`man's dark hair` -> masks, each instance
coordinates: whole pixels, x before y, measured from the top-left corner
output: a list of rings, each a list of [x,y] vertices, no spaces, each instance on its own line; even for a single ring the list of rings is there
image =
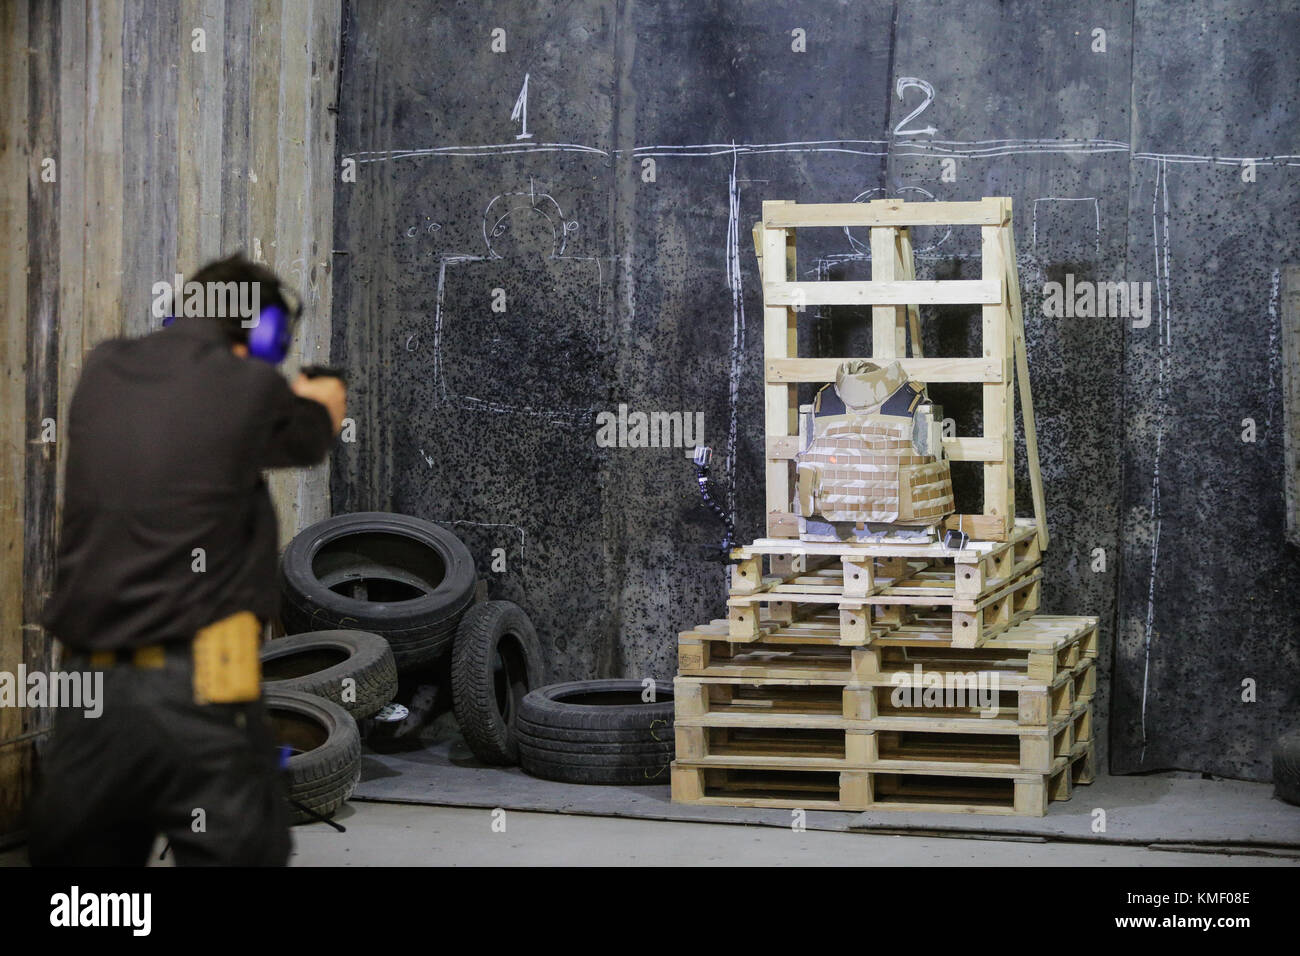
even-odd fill
[[[279,277],[267,267],[249,260],[241,253],[236,253],[225,258],[208,263],[186,281],[205,285],[212,283],[255,283],[258,287],[258,301],[260,308],[271,304],[278,304],[287,309],[292,309],[282,290],[283,284]],[[237,344],[247,344],[249,330],[242,325],[242,317],[238,315],[216,315],[211,318],[220,323],[231,342]]]

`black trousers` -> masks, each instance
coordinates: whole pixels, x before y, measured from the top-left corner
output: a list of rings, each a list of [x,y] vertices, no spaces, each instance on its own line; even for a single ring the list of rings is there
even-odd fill
[[[125,664],[103,670],[103,710],[99,717],[89,717],[79,708],[57,712],[54,734],[44,756],[28,822],[30,860],[37,866],[144,865],[156,834],[168,838],[177,865],[285,865],[291,848],[286,791],[262,702],[200,705],[193,701],[191,661],[183,654],[169,656],[163,669],[139,669]],[[89,670],[85,661],[71,655],[64,670]]]

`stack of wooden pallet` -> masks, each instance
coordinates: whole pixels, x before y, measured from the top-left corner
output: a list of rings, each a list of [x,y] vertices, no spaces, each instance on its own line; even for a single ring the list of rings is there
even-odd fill
[[[946,551],[941,544],[868,546],[764,540],[738,550],[727,618],[680,634],[675,694],[676,758],[672,775],[673,799],[689,803],[859,810],[893,808],[1042,815],[1049,800],[1068,799],[1073,785],[1093,780],[1092,696],[1096,685],[1097,620],[1036,614],[1041,574],[1035,527],[1024,521],[1008,542],[973,542],[963,549]]]
[[[985,436],[950,440],[950,458],[985,462],[985,510],[959,519],[976,533],[960,547],[935,535],[845,541],[802,540],[799,516],[792,514],[788,466],[797,446],[795,394],[788,380],[828,381],[841,360],[810,360],[801,377],[791,355],[796,309],[767,309],[768,328],[768,536],[733,551],[727,618],[681,633],[675,694],[676,758],[672,772],[673,800],[686,803],[855,810],[896,809],[1040,815],[1094,775],[1092,698],[1096,685],[1097,619],[1039,614],[1042,550],[1047,542],[1027,382],[1020,392],[1037,517],[1013,519],[1013,406],[1011,363],[1024,361],[1008,199],[978,203],[914,204],[897,202],[808,207],[814,225],[867,226],[872,230],[873,282],[779,283],[764,269],[766,300],[790,301],[788,286],[856,285],[853,301],[960,301],[955,291],[913,281],[908,224],[935,223],[945,211],[956,223],[983,225],[988,289],[977,290],[985,310],[984,366],[965,360],[908,358],[909,374],[929,380],[984,382],[986,390]],[[802,220],[791,204],[765,204],[765,222],[755,229],[761,248],[786,255],[787,281],[794,275],[793,230]],[[873,309],[875,351],[894,358],[909,336],[882,335]],[[902,329],[914,312],[891,304],[884,312]],[[913,354],[919,351],[919,325],[912,325]],[[887,270],[876,263],[884,251],[893,252]],[[815,301],[838,301],[819,291]]]

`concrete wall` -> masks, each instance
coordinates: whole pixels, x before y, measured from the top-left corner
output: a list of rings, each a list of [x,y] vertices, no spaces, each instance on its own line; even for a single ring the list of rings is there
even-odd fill
[[[563,5],[487,0],[470,8],[429,0],[397,5],[359,0],[348,4],[339,152],[357,161],[358,180],[337,190],[340,321],[333,334],[359,394],[358,442],[333,459],[336,509],[390,508],[445,522],[469,542],[495,595],[519,601],[535,618],[556,677],[673,676],[675,632],[721,614],[725,577],[696,550],[719,537],[679,449],[598,448],[594,416],[611,409],[704,411],[721,490],[745,540],[762,533],[761,296],[749,234],[763,201],[1012,197],[1052,545],[1045,562],[1044,611],[1100,615],[1106,640],[1097,707],[1114,770],[1181,769],[1266,778],[1272,740],[1300,718],[1300,612],[1296,547],[1285,543],[1280,277],[1300,253],[1297,74],[1300,3],[943,0],[843,3],[742,0],[579,0]],[[1145,327],[1121,317],[1052,317],[1042,310],[1045,284],[1065,280],[1150,282],[1157,305]],[[864,238],[826,229],[800,238],[800,272],[810,277],[864,279],[870,266]],[[803,324],[800,355],[863,354],[870,345],[869,310],[821,309]],[[920,277],[969,278],[978,268],[978,242],[956,231],[916,230]],[[955,308],[926,310],[926,354],[970,354],[978,319]],[[951,386],[937,395],[968,435],[978,420],[978,400]],[[512,112],[528,76],[528,139]],[[1029,514],[1028,480],[1020,469],[1020,514]],[[495,288],[506,291],[508,312],[491,311]],[[1254,442],[1242,442],[1243,418],[1258,423]],[[958,492],[974,484],[956,468]]]
[[[150,313],[153,283],[191,272],[210,258],[241,248],[287,277],[303,294],[307,314],[294,349],[303,361],[324,361],[329,350],[334,124],[340,9],[339,0],[62,0],[0,1],[0,225],[0,310],[0,369],[0,672],[54,667],[51,641],[34,622],[51,587],[63,452],[59,430],[85,353],[105,337],[143,335],[157,323]],[[19,828],[22,803],[51,714],[0,707],[0,836]],[[284,535],[329,513],[324,466],[310,472],[274,477],[273,489]],[[43,420],[54,419],[55,442],[42,441]]]

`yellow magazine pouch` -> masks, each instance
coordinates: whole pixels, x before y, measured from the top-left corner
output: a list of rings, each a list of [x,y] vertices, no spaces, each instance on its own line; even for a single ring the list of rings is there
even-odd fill
[[[260,651],[261,626],[255,615],[246,610],[224,618],[200,630],[193,641],[193,686],[195,702],[200,704],[249,702],[259,699],[261,678]]]

